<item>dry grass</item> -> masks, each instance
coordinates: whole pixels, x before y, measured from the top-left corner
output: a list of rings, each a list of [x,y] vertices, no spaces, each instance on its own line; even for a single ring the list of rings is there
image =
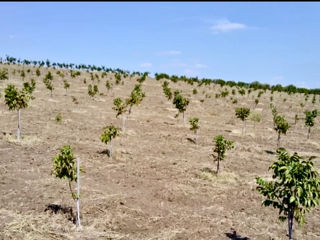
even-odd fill
[[[194,87],[182,82],[168,84],[173,89],[180,89],[191,96],[191,101],[185,114],[186,122],[184,127],[181,116],[174,118],[177,111],[164,95],[161,86],[163,82],[148,78],[142,87],[147,96],[140,106],[132,108],[132,114],[127,118],[125,134],[121,134],[113,143],[114,153],[112,160],[103,152],[109,147],[98,140],[103,128],[111,123],[121,127],[122,119],[116,117],[112,107],[114,97],[127,97],[137,82],[135,78],[124,80],[124,85],[117,86],[110,74],[98,83],[99,91],[105,94],[92,99],[87,95],[87,85],[91,82],[89,73],[83,72],[79,78],[71,79],[67,70],[62,70],[71,86],[66,97],[62,79],[53,72],[55,89],[51,99],[50,92],[43,86],[42,79],[47,70],[43,67],[40,79],[34,75],[35,69],[31,68],[33,75],[27,75],[27,79],[33,77],[37,82],[35,97],[29,108],[22,110],[22,141],[16,141],[17,113],[8,111],[2,100],[0,104],[1,119],[0,157],[0,239],[62,239],[181,240],[257,239],[261,240],[286,239],[286,224],[277,220],[278,214],[276,210],[261,206],[262,198],[257,192],[255,178],[259,176],[270,179],[271,173],[267,169],[275,159],[276,135],[272,127],[272,116],[269,107],[270,91],[262,95],[258,106],[255,110],[261,112],[261,122],[254,127],[252,122],[248,121],[245,135],[241,134],[242,122],[234,116],[234,108],[238,106],[253,106],[257,92],[237,97],[239,104],[232,104],[230,97],[216,99],[214,95],[224,89],[218,86],[200,86],[196,95],[191,94]],[[75,208],[75,204],[71,198],[66,182],[54,178],[51,174],[53,157],[61,146],[69,143],[81,160],[84,171],[81,180],[82,229],[78,229],[62,213],[54,214],[44,211],[48,204],[64,204]],[[281,142],[291,153],[295,151],[304,156],[319,156],[319,119],[317,119],[310,140],[306,141],[307,130],[302,119],[282,137]],[[319,99],[315,105],[308,101],[305,108],[301,108],[299,103],[305,100],[301,95],[286,96],[287,102],[283,104],[284,93],[274,93],[274,101],[279,111],[293,124],[296,111],[301,117],[305,109],[319,109]],[[320,239],[319,207],[307,215],[307,223],[303,228],[294,225],[295,239],[311,240]],[[219,175],[215,174],[216,166],[211,156],[214,136],[221,135],[235,143],[235,148],[227,152],[225,160],[221,162]],[[199,117],[201,126],[198,146],[188,140],[194,138],[187,120],[191,117]],[[12,69],[20,67],[5,66],[9,68],[9,82],[22,86],[21,78],[12,75]],[[104,85],[107,78],[112,78],[113,89],[108,93]],[[62,115],[62,122],[58,124],[53,120],[59,111]],[[319,170],[320,160],[315,158],[315,165]],[[71,96],[77,97],[79,104],[74,103]],[[87,78],[87,84],[83,84],[83,78]],[[206,98],[206,93],[213,97]]]

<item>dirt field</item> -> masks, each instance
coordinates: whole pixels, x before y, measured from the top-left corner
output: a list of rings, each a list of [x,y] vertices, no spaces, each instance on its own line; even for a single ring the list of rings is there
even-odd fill
[[[126,122],[126,132],[115,139],[113,143],[114,154],[112,160],[104,153],[108,146],[102,143],[99,138],[105,126],[111,124],[121,127],[121,116],[118,120],[112,107],[114,97],[127,97],[137,82],[135,78],[124,78],[124,85],[116,85],[112,74],[100,79],[99,90],[104,94],[91,99],[87,92],[87,85],[91,82],[89,73],[84,72],[73,80],[67,70],[62,70],[71,86],[66,97],[61,77],[52,68],[54,89],[52,98],[42,82],[47,69],[42,67],[40,77],[35,76],[35,67],[24,67],[25,71],[30,68],[32,73],[26,73],[26,81],[32,77],[37,81],[34,98],[27,109],[21,110],[23,140],[16,142],[17,113],[9,111],[4,102],[4,87],[11,82],[21,87],[23,82],[17,71],[14,76],[11,71],[23,68],[20,66],[0,65],[0,69],[9,68],[9,80],[0,82],[1,93],[0,110],[1,121],[0,152],[0,239],[101,239],[164,240],[205,239],[209,240],[234,239],[238,240],[253,239],[262,240],[287,239],[287,223],[278,221],[278,210],[261,206],[263,198],[256,190],[255,177],[271,178],[271,172],[267,169],[276,158],[275,152],[277,135],[273,128],[269,91],[262,95],[255,111],[261,114],[261,122],[254,125],[252,121],[248,121],[246,135],[241,134],[242,122],[235,117],[235,107],[246,106],[253,109],[258,90],[246,96],[228,94],[226,98],[215,98],[222,88],[216,85],[198,87],[198,94],[191,93],[195,87],[182,82],[168,84],[171,89],[179,89],[192,98],[185,114],[186,122],[185,127],[181,116],[174,118],[177,111],[163,94],[161,85],[164,80],[147,79],[141,86],[147,95],[140,106],[134,106]],[[311,103],[312,95],[304,108],[299,105],[305,102],[303,94],[290,95],[274,92],[274,102],[278,109],[292,125],[286,136],[282,136],[281,143],[291,154],[296,151],[303,156],[319,156],[320,147],[319,118],[311,132],[311,138],[307,141],[307,130],[302,119],[294,126],[294,116],[304,117],[304,110],[320,109],[319,95],[315,105]],[[82,228],[78,230],[66,214],[45,212],[47,204],[58,204],[75,208],[75,203],[72,199],[66,181],[57,179],[51,174],[54,155],[58,154],[59,148],[70,143],[76,156],[80,157],[84,172],[81,177],[81,192]],[[303,228],[294,223],[294,239],[305,240],[320,240],[320,207],[307,214],[307,223]],[[217,177],[213,172],[217,167],[212,157],[213,137],[220,134],[235,142],[235,148],[227,152],[226,160],[221,163],[221,171]],[[189,117],[200,117],[199,144],[195,145],[191,140],[196,136],[189,129]],[[112,77],[113,88],[108,93],[104,82]],[[58,113],[62,113],[62,123],[56,123],[55,117]],[[238,104],[232,104],[230,96],[238,99]],[[320,157],[313,161],[319,170]],[[76,97],[79,104],[72,102],[72,96]],[[82,82],[85,77],[88,83]]]

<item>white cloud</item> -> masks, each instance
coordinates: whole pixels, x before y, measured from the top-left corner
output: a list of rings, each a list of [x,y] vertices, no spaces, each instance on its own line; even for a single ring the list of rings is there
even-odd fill
[[[10,35],[8,36],[10,39],[14,39],[15,37],[15,35]]]
[[[140,67],[146,67],[144,68],[152,67],[152,63],[147,62],[145,63],[140,64]]]
[[[207,68],[208,66],[204,64],[198,64],[200,63],[196,64],[195,63],[195,68]]]
[[[166,51],[162,51],[157,53],[157,55],[161,56],[176,55],[180,55],[181,53],[181,51],[175,50],[170,50]]]
[[[227,19],[223,19],[218,21],[211,27],[212,32],[218,34],[216,33],[221,33],[228,32],[236,30],[246,29],[247,27],[246,25],[241,23],[231,22]]]

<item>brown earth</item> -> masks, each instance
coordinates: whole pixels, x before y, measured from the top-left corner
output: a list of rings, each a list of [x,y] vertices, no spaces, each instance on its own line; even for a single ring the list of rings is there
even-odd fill
[[[126,131],[113,141],[113,159],[103,152],[109,147],[102,143],[99,138],[104,126],[111,124],[121,127],[121,118],[117,119],[112,109],[114,97],[127,97],[137,82],[135,78],[126,78],[123,84],[115,85],[112,74],[100,79],[99,90],[105,94],[91,99],[87,93],[87,85],[91,82],[89,73],[85,72],[73,80],[67,70],[62,70],[71,86],[66,97],[62,79],[52,68],[54,88],[52,99],[42,80],[47,69],[43,67],[40,78],[36,76],[34,67],[23,67],[30,70],[25,79],[35,78],[37,82],[35,97],[28,108],[22,110],[22,141],[16,142],[17,113],[9,111],[4,103],[3,90],[8,83],[13,83],[21,87],[23,82],[18,72],[13,76],[13,69],[22,69],[21,66],[0,65],[0,69],[9,68],[9,80],[0,82],[1,93],[0,180],[0,239],[134,239],[139,240],[172,239],[218,239],[256,239],[260,240],[287,239],[287,223],[278,221],[278,211],[270,207],[266,208],[261,205],[263,198],[256,190],[255,177],[271,178],[271,172],[267,169],[276,158],[276,134],[273,128],[271,111],[269,107],[271,92],[263,94],[255,111],[261,114],[261,123],[248,122],[246,135],[241,134],[242,122],[235,117],[234,110],[236,106],[247,106],[254,110],[254,101],[259,91],[243,96],[230,94],[225,98],[215,98],[215,94],[221,91],[221,86],[214,85],[198,87],[198,95],[191,94],[194,87],[182,82],[168,84],[173,89],[180,89],[191,98],[186,114],[186,126],[181,117],[173,118],[177,111],[162,93],[161,82],[149,77],[142,85],[147,96],[139,106],[134,106],[126,122]],[[295,112],[302,118],[304,110],[319,108],[319,96],[313,106],[311,96],[305,107],[299,105],[305,102],[303,94],[289,95],[282,93],[274,93],[274,102],[281,114],[285,115],[292,125],[286,136],[282,137],[281,145],[291,153],[296,152],[303,156],[319,156],[319,119],[312,129],[311,138],[307,140],[307,130],[302,119],[294,126]],[[75,213],[75,204],[69,192],[67,182],[56,178],[51,173],[54,155],[58,154],[59,148],[69,143],[81,161],[84,171],[81,177],[81,212],[82,228],[78,230],[66,214],[44,211],[49,204],[57,204],[72,207]],[[320,207],[307,214],[307,224],[301,227],[294,223],[294,239],[312,240],[320,238]],[[235,142],[235,148],[227,152],[226,158],[221,164],[221,171],[217,177],[214,173],[217,164],[212,159],[213,137],[220,134]],[[194,139],[194,133],[190,131],[188,121],[189,117],[200,117],[199,144],[195,145],[190,139]],[[113,89],[108,93],[105,85],[106,79],[112,77]],[[58,113],[62,113],[62,123],[56,123],[55,117]],[[238,99],[238,104],[232,104],[230,96]],[[318,158],[313,161],[319,170],[320,162]],[[77,97],[79,104],[74,103],[71,96]],[[82,82],[85,77],[88,83]]]

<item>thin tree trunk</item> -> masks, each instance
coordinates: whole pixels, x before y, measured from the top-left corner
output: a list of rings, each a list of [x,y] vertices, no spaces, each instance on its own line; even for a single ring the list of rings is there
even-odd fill
[[[293,235],[292,237],[293,233],[292,235],[293,231],[293,213],[291,209],[288,215],[288,230],[289,240],[293,240]]]
[[[185,127],[185,120],[184,111],[183,113],[183,123]]]
[[[21,130],[20,115],[21,109],[18,109],[18,123],[17,136],[17,140],[20,141]]]
[[[110,157],[112,160],[112,135],[110,138]]]
[[[50,96],[51,96],[52,99],[52,94],[53,96],[52,91],[51,89],[50,93],[51,92]]]
[[[125,114],[123,114],[122,121],[122,130],[124,134],[125,132],[125,126],[126,118]]]
[[[244,134],[246,130],[246,121],[244,119],[243,129],[242,130],[242,134]]]
[[[216,171],[218,175],[219,169],[219,164],[220,160],[218,156],[217,163],[217,171]]]
[[[75,200],[75,198],[72,190],[71,181],[68,181],[69,191],[70,189],[71,194],[73,199]]]
[[[308,131],[307,139],[309,139],[310,138],[311,126],[309,126]]]
[[[196,131],[196,137],[195,142],[197,146],[198,143],[198,128]]]
[[[77,161],[77,222],[76,220],[77,224],[77,227],[81,227],[80,216],[80,159],[78,156]]]
[[[280,132],[278,132],[277,146],[278,149],[280,146]]]

